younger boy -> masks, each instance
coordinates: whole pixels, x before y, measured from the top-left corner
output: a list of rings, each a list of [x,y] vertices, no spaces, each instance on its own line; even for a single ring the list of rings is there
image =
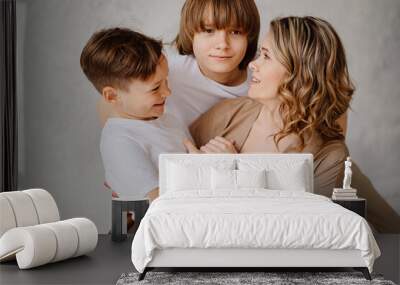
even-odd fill
[[[158,157],[160,153],[185,152],[182,140],[191,137],[186,128],[171,114],[164,114],[166,100],[170,93],[167,82],[168,68],[167,60],[162,53],[162,43],[144,35],[125,28],[113,28],[96,32],[89,40],[82,52],[80,61],[83,72],[111,107],[110,115],[102,131],[100,144],[100,148],[107,184],[121,197],[133,196],[138,197],[146,196],[152,200],[158,196]]]

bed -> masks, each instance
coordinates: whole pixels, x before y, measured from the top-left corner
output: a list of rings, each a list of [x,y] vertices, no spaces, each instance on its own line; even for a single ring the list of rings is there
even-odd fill
[[[132,243],[132,262],[140,274],[139,279],[143,279],[147,271],[157,268],[209,267],[238,268],[302,267],[351,267],[362,271],[366,278],[370,280],[374,261],[381,254],[368,223],[362,217],[334,203],[330,199],[313,193],[313,158],[311,154],[164,154],[159,157],[160,195],[151,205],[141,222]]]

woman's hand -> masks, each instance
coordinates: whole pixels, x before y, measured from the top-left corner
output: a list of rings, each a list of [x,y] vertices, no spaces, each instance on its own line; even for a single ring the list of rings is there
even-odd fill
[[[219,136],[218,136],[213,139],[212,139],[205,145],[200,148],[200,152],[201,151],[205,153],[238,153],[234,145],[234,142]]]

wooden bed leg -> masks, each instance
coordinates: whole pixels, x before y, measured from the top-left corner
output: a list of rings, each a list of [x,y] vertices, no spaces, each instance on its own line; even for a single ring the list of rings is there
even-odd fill
[[[360,271],[362,272],[365,278],[366,279],[368,280],[372,280],[371,276],[367,267],[358,267],[353,269],[356,269],[354,270]]]
[[[138,281],[142,281],[145,277],[146,274],[148,270],[146,267],[143,272],[139,274]]]

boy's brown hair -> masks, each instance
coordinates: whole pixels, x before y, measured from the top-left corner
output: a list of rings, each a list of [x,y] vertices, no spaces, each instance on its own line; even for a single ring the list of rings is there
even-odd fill
[[[146,80],[154,74],[158,65],[162,52],[162,45],[161,41],[156,40],[139,33],[126,28],[111,28],[98,31],[93,34],[83,49],[80,58],[80,64],[83,71],[87,77],[98,91],[102,94],[102,89],[107,86],[111,86],[117,88],[125,89],[128,81],[135,79]]]
[[[239,66],[240,69],[246,69],[250,61],[254,58],[257,51],[259,33],[260,29],[260,19],[257,7],[253,0],[187,0],[182,8],[181,13],[180,27],[179,32],[174,41],[180,54],[185,55],[193,55],[193,38],[195,33],[204,30],[205,26],[204,20],[209,12],[211,11],[213,23],[216,29],[239,28],[247,35],[248,45],[245,56]]]

